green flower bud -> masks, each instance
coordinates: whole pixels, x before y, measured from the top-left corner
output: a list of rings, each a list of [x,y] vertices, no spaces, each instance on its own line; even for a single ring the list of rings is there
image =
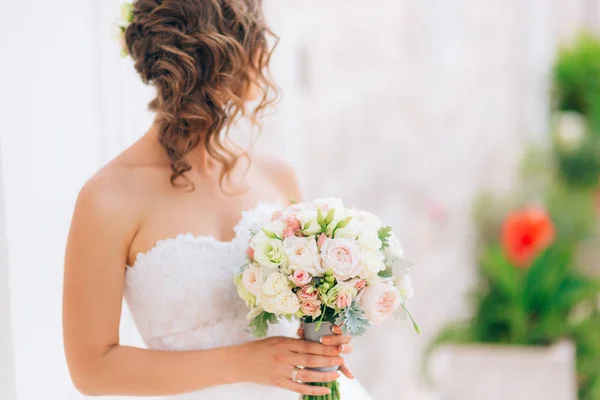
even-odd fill
[[[321,284],[321,288],[323,288],[325,290],[329,290],[331,286],[330,283],[326,282],[324,282]]]
[[[327,275],[325,278],[326,282],[330,283],[334,283],[335,282],[335,278],[331,275]]]

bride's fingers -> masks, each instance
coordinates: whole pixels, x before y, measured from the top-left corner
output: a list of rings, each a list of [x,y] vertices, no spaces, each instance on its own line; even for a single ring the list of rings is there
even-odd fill
[[[299,338],[304,339],[305,337],[304,333],[304,329],[303,328],[299,328],[297,332],[297,336],[298,334]]]
[[[301,369],[296,376],[298,380],[305,383],[310,382],[331,382],[336,380],[340,377],[340,373],[336,371],[330,372],[326,372],[314,371],[306,369]]]
[[[300,383],[295,382],[290,379],[287,379],[282,386],[283,388],[303,395],[314,396],[325,396],[329,394],[330,390],[324,387],[307,385]]]
[[[354,375],[353,374],[346,364],[345,364],[340,367],[340,372],[341,372],[349,379],[354,379]]]
[[[353,346],[350,344],[343,344],[339,346],[340,352],[340,353],[344,354],[348,354],[352,353],[353,349]]]
[[[291,351],[295,353],[302,354],[318,355],[327,356],[338,356],[340,353],[340,348],[336,345],[325,345],[320,343],[307,341],[303,340],[296,339],[290,341],[290,344],[286,347]]]
[[[303,354],[291,353],[289,360],[290,365],[297,365],[310,368],[332,367],[341,366],[344,364],[344,360],[340,357],[323,356],[317,355],[307,354]]]
[[[336,335],[334,336],[326,336],[321,339],[322,344],[330,346],[338,346],[344,344],[348,344],[351,342],[352,338],[353,337],[341,335]]]
[[[332,328],[332,332],[336,335],[342,335],[343,331],[341,326],[334,325]]]

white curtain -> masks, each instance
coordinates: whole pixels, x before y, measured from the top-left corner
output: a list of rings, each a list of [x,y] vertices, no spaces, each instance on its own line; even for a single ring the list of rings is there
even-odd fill
[[[2,178],[2,163],[0,158],[0,399],[7,400],[16,400],[13,354],[12,332],[10,310],[9,275],[8,257],[7,254],[8,248],[5,233],[6,227],[4,209],[4,192]]]

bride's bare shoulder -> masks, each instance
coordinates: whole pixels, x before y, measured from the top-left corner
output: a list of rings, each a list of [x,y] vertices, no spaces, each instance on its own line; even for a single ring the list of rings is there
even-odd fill
[[[285,195],[288,199],[292,199],[296,201],[301,201],[301,192],[295,168],[287,161],[283,159],[266,155],[254,154],[251,161],[264,172]]]
[[[125,216],[129,219],[143,212],[144,206],[161,188],[161,182],[168,181],[169,173],[168,166],[154,165],[145,161],[134,152],[125,151],[96,172],[84,185],[78,194],[77,206],[90,208],[100,213],[120,217]]]

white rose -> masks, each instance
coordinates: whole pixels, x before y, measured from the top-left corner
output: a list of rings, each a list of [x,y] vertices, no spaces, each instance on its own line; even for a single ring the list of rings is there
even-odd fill
[[[368,248],[364,248],[360,250],[359,263],[361,268],[360,269],[360,277],[365,280],[369,283],[371,283],[378,278],[378,273],[385,270],[384,256],[382,252],[378,250],[373,250]]]
[[[269,275],[264,283],[262,287],[262,291],[269,296],[273,296],[289,288],[289,282],[287,277],[280,273],[276,272]]]
[[[247,291],[256,296],[260,290],[262,283],[261,270],[253,265],[247,267],[243,274],[242,278],[242,282]]]
[[[361,232],[370,230],[377,232],[383,227],[383,224],[379,217],[371,213],[363,211],[351,209],[348,214],[353,217],[353,221]]]
[[[395,277],[395,283],[403,300],[411,299],[414,295],[414,290],[412,286],[411,276],[408,274],[404,275]]]
[[[279,314],[287,315],[296,313],[300,308],[300,302],[297,296],[290,290],[286,290],[278,294],[275,299],[273,304],[276,311],[275,312]]]
[[[314,276],[323,276],[319,269],[320,269],[320,258],[315,239],[312,237],[307,238],[301,237],[290,237],[285,239],[283,243],[290,267],[294,269],[300,268]]]
[[[358,237],[357,241],[359,246],[370,249],[375,251],[379,251],[382,246],[382,241],[380,240],[377,232],[373,230],[368,230],[361,233]]]
[[[385,250],[386,261],[386,265],[393,267],[403,262],[404,258],[404,252],[401,243],[397,237],[393,233],[388,241],[388,246]]]
[[[366,318],[374,325],[378,324],[384,321],[396,311],[401,304],[400,294],[398,290],[391,281],[383,281],[375,285],[367,286],[360,300],[360,304],[365,313]]]
[[[283,248],[283,242],[278,239],[272,239],[268,237],[262,232],[260,232],[251,240],[250,245],[254,251],[254,260],[262,266],[269,268],[276,268],[280,266],[286,266],[287,262],[287,258]]]
[[[313,205],[318,209],[323,210],[325,214],[332,209],[336,209],[336,211],[340,210],[341,213],[345,208],[343,203],[340,199],[331,197],[329,198],[322,198],[314,200]],[[341,215],[337,218],[341,219]]]
[[[335,278],[339,281],[345,281],[356,276],[359,271],[359,266],[358,247],[355,241],[348,239],[326,239],[321,249],[322,266],[321,269],[324,272],[331,269]]]

